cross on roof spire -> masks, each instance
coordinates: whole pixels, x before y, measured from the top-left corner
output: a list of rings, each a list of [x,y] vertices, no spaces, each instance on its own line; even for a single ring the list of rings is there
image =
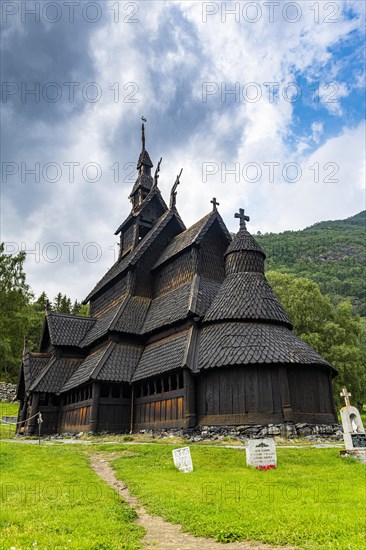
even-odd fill
[[[215,197],[210,201],[213,205],[213,211],[216,211],[217,210],[217,206],[218,206],[221,204],[217,202],[216,197]]]
[[[248,217],[247,215],[246,217],[244,209],[240,208],[239,211],[239,213],[235,213],[235,218],[239,218],[240,220],[240,229],[246,229],[246,221],[250,221],[249,215]]]
[[[350,406],[350,402],[349,397],[351,397],[352,394],[348,392],[347,388],[345,386],[342,390],[342,392],[340,394],[341,397],[344,397],[346,406]]]

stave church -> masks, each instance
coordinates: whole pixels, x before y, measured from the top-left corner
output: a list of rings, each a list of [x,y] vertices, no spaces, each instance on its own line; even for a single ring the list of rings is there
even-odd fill
[[[39,352],[30,352],[25,341],[17,393],[20,404],[18,418],[18,434],[32,435],[37,429],[37,414],[42,413],[42,434],[114,431],[124,433],[147,429],[194,428],[205,426],[265,425],[289,422],[315,424],[333,424],[338,422],[332,392],[332,379],[336,374],[335,368],[292,332],[292,324],[266,279],[264,272],[265,254],[246,227],[249,219],[241,208],[235,216],[241,226],[233,239],[218,211],[218,202],[213,198],[211,211],[187,229],[176,207],[178,176],[172,189],[168,207],[158,186],[160,162],[152,176],[153,164],[145,147],[145,128],[142,124],[142,148],[137,164],[137,178],[130,195],[131,212],[114,233],[120,238],[119,258],[88,295],[84,303],[90,303],[90,317],[80,317],[46,312]]]

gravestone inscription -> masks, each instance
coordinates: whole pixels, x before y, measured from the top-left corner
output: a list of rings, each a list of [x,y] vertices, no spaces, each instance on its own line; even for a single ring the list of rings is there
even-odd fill
[[[172,451],[174,463],[177,468],[184,473],[188,473],[193,471],[193,465],[189,446],[184,448],[178,449]]]
[[[273,439],[265,439],[249,440],[246,449],[246,456],[247,466],[251,466],[260,469],[277,468],[277,462],[276,447]]]

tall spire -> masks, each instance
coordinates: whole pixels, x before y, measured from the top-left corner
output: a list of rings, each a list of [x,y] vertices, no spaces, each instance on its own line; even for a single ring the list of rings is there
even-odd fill
[[[150,170],[153,166],[153,164],[147,151],[145,147],[146,143],[145,134],[145,124],[143,124],[147,121],[145,117],[141,117],[142,123],[141,131],[142,137],[142,149],[138,160],[137,167],[138,171],[139,169],[139,174],[144,173],[148,173],[146,174],[150,175]],[[145,167],[146,169],[141,170],[142,167]]]
[[[145,148],[145,126],[146,118],[141,117],[142,121],[141,131],[142,141],[142,148],[137,164],[138,176],[131,193],[130,198],[134,209],[138,208],[152,189],[154,182],[151,172],[153,164],[148,153]]]

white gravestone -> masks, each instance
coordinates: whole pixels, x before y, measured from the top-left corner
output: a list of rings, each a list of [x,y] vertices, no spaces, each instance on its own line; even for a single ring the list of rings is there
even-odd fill
[[[175,466],[181,471],[185,473],[192,472],[193,470],[193,465],[189,446],[184,448],[178,449],[172,451]]]
[[[352,395],[344,387],[340,395],[345,399],[346,406],[340,410],[343,429],[343,434],[346,450],[350,451],[360,449],[366,450],[366,433],[358,409],[350,405],[349,397]]]
[[[258,439],[256,440],[249,440],[247,444],[246,451],[246,456],[247,466],[252,466],[256,468],[277,468],[277,462],[276,447],[273,439]]]

